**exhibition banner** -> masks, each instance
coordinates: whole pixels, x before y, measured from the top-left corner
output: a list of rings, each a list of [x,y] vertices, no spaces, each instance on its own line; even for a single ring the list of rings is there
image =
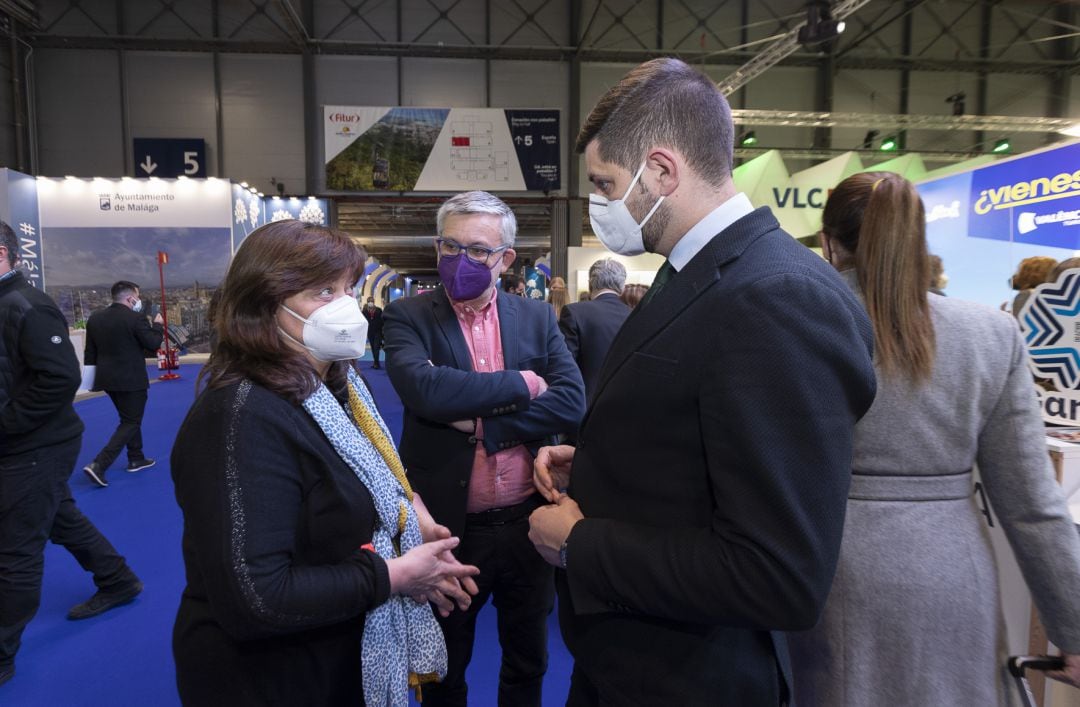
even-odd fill
[[[1039,285],[1025,303],[1017,316],[1030,355],[1029,365],[1035,378],[1050,380],[1056,391],[1037,390],[1045,421],[1062,424],[1075,424],[1080,421],[1080,353],[1077,347],[1075,332],[1080,331],[1080,269],[1070,269],[1060,274],[1056,282]]]
[[[324,141],[327,189],[345,191],[461,191],[476,189],[495,191],[547,191],[560,189],[559,110],[324,106]]]
[[[1061,148],[1040,152],[974,170],[971,186],[969,232],[973,237],[1071,249],[1080,249],[1080,144],[1072,144]]]
[[[49,293],[76,328],[82,325],[92,312],[111,304],[110,287],[116,280],[130,280],[142,286],[141,296],[150,315],[160,306],[157,261],[159,251],[169,253],[168,309],[170,324],[184,326],[190,334],[187,351],[207,351],[209,335],[208,301],[223,277],[231,256],[230,219],[230,184],[223,180],[37,179],[41,218],[43,276]]]
[[[44,276],[42,268],[40,227],[37,182],[36,178],[8,169],[0,169],[0,218],[14,230],[19,243],[19,251],[18,255],[21,269],[31,285],[44,289]]]

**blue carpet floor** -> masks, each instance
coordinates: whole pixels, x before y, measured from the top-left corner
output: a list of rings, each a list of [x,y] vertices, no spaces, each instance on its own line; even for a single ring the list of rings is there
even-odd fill
[[[127,559],[146,585],[143,594],[132,604],[84,621],[66,621],[67,609],[94,593],[93,582],[64,549],[49,544],[40,610],[24,634],[14,679],[0,688],[0,705],[27,706],[159,706],[178,705],[170,643],[172,626],[184,582],[180,545],[182,521],[170,481],[168,458],[178,428],[194,398],[194,384],[199,366],[183,365],[180,380],[152,384],[143,427],[145,453],[158,461],[155,467],[131,474],[125,472],[126,457],[122,455],[107,473],[108,489],[96,488],[77,470],[70,480],[77,504]],[[489,603],[479,617],[475,651],[468,675],[471,705],[495,705],[500,656],[493,609]],[[76,409],[86,425],[78,469],[90,462],[114,430],[118,419],[107,396],[76,402]],[[564,704],[572,662],[562,643],[554,613],[549,621],[550,667],[544,684],[544,706]],[[383,370],[371,370],[365,364],[365,373],[396,440],[402,425],[402,407]],[[152,380],[159,374],[150,368]]]

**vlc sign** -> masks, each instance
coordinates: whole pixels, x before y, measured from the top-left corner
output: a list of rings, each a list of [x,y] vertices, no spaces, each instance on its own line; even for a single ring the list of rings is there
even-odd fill
[[[803,190],[798,187],[787,187],[783,189],[773,186],[772,191],[775,204],[778,208],[810,208],[819,209],[823,208],[831,189],[813,188]]]

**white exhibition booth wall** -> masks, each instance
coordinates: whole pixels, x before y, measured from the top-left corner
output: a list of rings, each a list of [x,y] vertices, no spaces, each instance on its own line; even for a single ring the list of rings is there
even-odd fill
[[[72,338],[81,362],[84,340],[82,327],[92,311],[109,306],[111,283],[124,278],[140,284],[147,305],[160,305],[159,253],[168,254],[164,272],[170,328],[183,326],[187,352],[208,352],[209,330],[207,314],[210,297],[222,280],[234,251],[253,229],[270,222],[290,218],[327,224],[330,202],[313,198],[262,197],[243,186],[220,179],[120,179],[36,178],[7,169],[0,169],[0,218],[17,232],[24,271],[30,282],[50,294],[73,327]]]

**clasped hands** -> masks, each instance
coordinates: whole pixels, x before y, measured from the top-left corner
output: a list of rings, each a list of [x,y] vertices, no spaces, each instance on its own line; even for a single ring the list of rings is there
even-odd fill
[[[576,523],[584,518],[578,504],[563,492],[569,482],[575,448],[567,445],[540,448],[534,463],[533,483],[540,494],[553,505],[539,507],[529,516],[530,528],[528,537],[544,560],[557,567],[561,566],[560,549]]]
[[[449,529],[435,522],[418,494],[414,494],[413,504],[416,511],[423,542],[400,557],[387,560],[387,566],[390,579],[391,593],[410,596],[417,603],[431,603],[444,618],[456,607],[464,611],[470,606],[472,598],[479,590],[473,577],[481,571],[475,566],[462,564],[451,552],[460,544],[459,538],[453,537]]]

